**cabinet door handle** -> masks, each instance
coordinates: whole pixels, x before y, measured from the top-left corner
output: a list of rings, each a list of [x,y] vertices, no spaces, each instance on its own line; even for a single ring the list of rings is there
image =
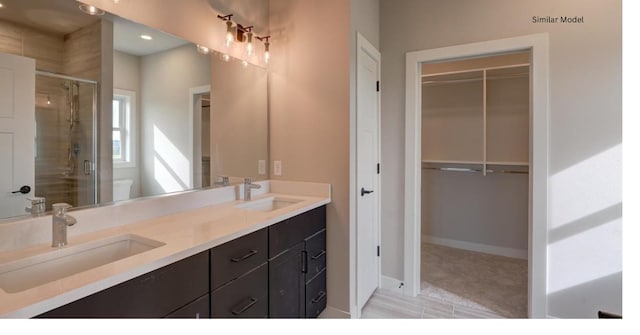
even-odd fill
[[[308,255],[307,251],[301,251],[301,267],[302,273],[307,273],[308,271],[308,263],[307,259]]]
[[[323,299],[326,295],[326,292],[325,291],[321,291],[316,298],[312,299],[312,303],[316,303]]]
[[[326,254],[326,252],[327,251],[323,250],[317,254],[316,255],[311,257],[312,260],[315,260]]]
[[[240,262],[245,260],[257,254],[258,252],[257,250],[253,249],[243,256],[234,258],[231,258],[231,261],[234,262]]]
[[[234,315],[240,315],[245,312],[253,306],[258,302],[258,299],[251,297],[248,302],[248,303],[241,307],[232,309],[231,313]]]

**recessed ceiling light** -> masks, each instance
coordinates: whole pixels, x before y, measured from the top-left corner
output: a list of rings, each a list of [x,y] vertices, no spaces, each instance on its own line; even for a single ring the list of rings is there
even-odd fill
[[[79,9],[84,12],[90,15],[98,16],[103,15],[105,14],[104,10],[98,8],[94,6],[85,4],[83,3],[79,3]]]
[[[152,37],[149,35],[142,35],[139,37],[145,40],[152,40]]]

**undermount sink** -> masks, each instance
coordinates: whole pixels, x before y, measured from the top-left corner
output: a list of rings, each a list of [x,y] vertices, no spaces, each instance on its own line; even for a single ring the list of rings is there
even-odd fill
[[[260,199],[251,201],[240,205],[236,205],[236,207],[247,210],[256,211],[268,212],[276,210],[287,207],[293,205],[302,201],[303,200],[297,199],[286,198],[276,197],[270,197],[268,198]]]
[[[53,249],[49,252],[7,263],[0,264],[0,288],[9,293],[14,293],[22,291],[78,273],[129,257],[165,245],[163,243],[136,235],[127,234],[76,245],[72,245],[59,249]]]

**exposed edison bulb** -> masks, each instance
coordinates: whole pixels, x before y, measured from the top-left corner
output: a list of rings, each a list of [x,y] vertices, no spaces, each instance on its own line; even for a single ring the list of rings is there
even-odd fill
[[[253,40],[253,33],[249,32],[248,31],[247,36],[246,53],[247,57],[252,57],[254,51]]]
[[[269,46],[270,46],[269,42],[267,42],[265,43],[265,47],[264,58],[265,64],[268,64],[270,60],[270,55]]]
[[[222,60],[226,62],[229,62],[231,58],[230,55],[225,53],[225,54],[222,55]]]
[[[49,94],[47,97],[47,105],[51,105],[51,100]]]
[[[231,21],[228,21],[226,22],[227,26],[227,32],[225,36],[225,44],[227,48],[231,46],[233,42],[234,38],[232,23]]]
[[[243,60],[242,62],[242,66],[245,68],[247,68],[249,64],[247,60]]]

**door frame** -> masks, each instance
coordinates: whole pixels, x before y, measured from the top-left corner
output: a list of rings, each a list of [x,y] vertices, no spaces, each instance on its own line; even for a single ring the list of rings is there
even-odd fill
[[[358,107],[357,89],[360,84],[358,81],[358,73],[359,69],[358,62],[359,56],[363,53],[377,61],[377,81],[380,82],[381,72],[381,55],[377,48],[358,32],[356,39],[355,92],[355,112],[352,116],[351,122],[355,125],[352,139],[353,147],[353,155],[354,161],[351,187],[352,217],[355,223],[354,228],[351,233],[350,243],[352,247],[351,256],[352,271],[356,275],[352,276],[354,290],[352,290],[351,298],[353,302],[352,307],[351,316],[355,318],[360,318],[363,306],[358,306],[358,280],[359,276],[357,264],[358,258],[357,240],[358,226],[357,209],[358,211],[358,186],[357,137],[359,128],[357,122]],[[381,247],[381,196],[382,182],[381,178],[382,166],[381,171],[377,176],[377,202],[376,206],[377,214],[377,244]],[[381,93],[377,91],[377,128],[378,136],[377,151],[379,163],[381,159]],[[377,276],[378,288],[381,284],[382,272],[382,266],[381,262],[382,254],[382,247],[378,259],[378,272]]]
[[[475,57],[515,51],[531,50],[530,107],[530,161],[529,186],[529,215],[528,230],[529,234],[528,265],[528,317],[541,318],[547,317],[547,252],[548,210],[548,124],[549,102],[548,98],[549,80],[549,45],[547,32],[510,38],[410,52],[406,53],[405,148],[405,192],[404,223],[404,295],[417,296],[420,288],[421,210],[421,104],[421,63]]]
[[[190,149],[189,157],[191,157],[190,165],[189,169],[190,173],[190,187],[193,188],[198,181],[197,179],[196,166],[201,163],[202,157],[201,142],[201,137],[200,122],[196,122],[198,117],[201,118],[201,111],[196,109],[199,107],[201,109],[201,105],[197,106],[196,102],[199,96],[202,94],[211,92],[211,85],[202,85],[204,86],[193,87],[189,89],[189,112],[188,121],[189,125],[188,129],[190,129],[192,133],[189,139],[189,151]],[[197,148],[195,147],[196,143],[200,144]],[[202,180],[200,176],[200,184]]]

